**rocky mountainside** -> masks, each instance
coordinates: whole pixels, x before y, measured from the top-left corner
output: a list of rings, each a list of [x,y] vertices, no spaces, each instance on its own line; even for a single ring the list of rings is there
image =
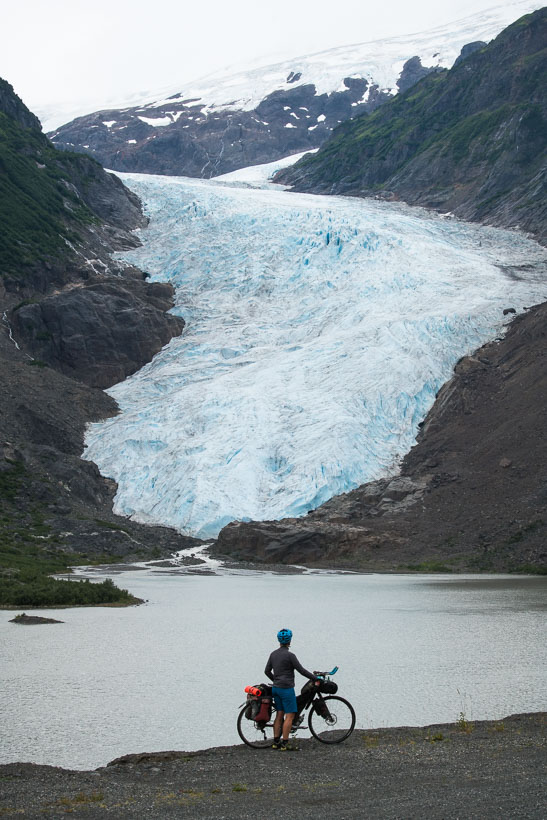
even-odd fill
[[[0,316],[0,500],[2,525],[0,533],[0,565],[10,565],[11,556],[53,556],[59,551],[117,555],[162,553],[186,545],[188,541],[169,529],[141,527],[111,514],[115,483],[102,478],[94,464],[81,460],[85,424],[117,413],[116,403],[97,388],[109,386],[142,366],[173,336],[182,332],[183,321],[165,312],[172,306],[172,289],[167,285],[147,283],[144,273],[112,259],[112,251],[139,244],[131,230],[146,223],[137,198],[114,176],[106,173],[92,158],[56,150],[41,132],[39,123],[3,79],[0,83]]]
[[[333,499],[301,519],[230,524],[219,533],[217,550],[238,558],[381,569],[547,571],[547,422],[545,400],[547,393],[547,306],[544,302],[514,320],[506,336],[458,362],[453,379],[442,388],[422,428],[417,444],[403,460],[399,476],[370,483]],[[521,224],[545,242],[545,55],[547,11],[543,9],[519,20],[487,47],[476,52],[450,70],[427,78],[374,113],[342,126],[319,153],[278,174],[277,180],[293,183],[298,190],[361,195],[382,194],[453,211],[462,216],[503,225]]]
[[[449,25],[420,34],[344,47],[234,74],[219,72],[183,88],[171,88],[158,97],[81,116],[50,133],[56,146],[89,153],[107,167],[115,170],[190,176],[208,178],[251,165],[270,162],[285,156],[313,149],[323,144],[339,124],[365,112],[370,113],[398,92],[407,90],[423,77],[452,65],[463,47],[467,53],[493,37],[509,22],[538,4],[522,1],[502,5]]]
[[[349,493],[334,498],[303,518],[264,522],[233,522],[220,532],[215,549],[238,559],[360,568],[366,570],[421,570],[547,571],[547,367],[547,304],[543,304],[514,319],[505,338],[491,343],[459,362],[453,378],[443,387],[423,424],[417,444],[404,459],[399,477],[368,483]]]
[[[139,242],[131,230],[146,224],[138,199],[114,175],[106,173],[96,161],[86,156],[56,150],[42,133],[38,120],[29,112],[7,83],[2,80],[0,84],[0,216],[2,227],[0,246],[0,294],[5,312],[4,318],[19,345],[34,357],[94,386],[107,387],[127,376],[152,358],[171,337],[182,332],[183,321],[164,312],[172,306],[172,291],[168,285],[147,283],[143,273],[112,258],[112,251],[135,247]]]
[[[300,84],[301,74],[290,71],[286,79],[285,88],[270,93],[252,110],[208,110],[199,100],[174,98],[140,108],[101,111],[79,118],[52,133],[51,138],[57,147],[88,152],[106,166],[115,170],[208,178],[315,148],[322,144],[336,126],[357,113],[373,110],[389,98],[391,90],[381,90],[377,85],[362,77],[343,77],[341,89],[330,93],[318,93],[316,84]],[[438,69],[423,67],[417,55],[405,63],[397,83],[407,88],[419,78]]]
[[[426,77],[409,91],[399,95],[370,116],[362,116],[339,127],[320,152],[278,175],[277,181],[293,185],[296,190],[398,199],[452,213],[462,218],[505,227],[520,227],[547,241],[546,155],[547,103],[544,90],[547,83],[547,12],[544,8],[522,18],[506,29],[489,45],[476,51],[449,70]]]

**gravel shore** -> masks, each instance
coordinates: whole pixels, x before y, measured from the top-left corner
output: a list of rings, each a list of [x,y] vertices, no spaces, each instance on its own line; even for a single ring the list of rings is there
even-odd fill
[[[0,817],[59,818],[71,814],[91,819],[107,816],[125,818],[190,818],[200,820],[267,820],[277,818],[338,818],[442,818],[449,820],[459,818],[545,818],[547,801],[546,764],[546,713],[518,714],[501,720],[357,731],[343,745],[330,747],[313,740],[303,740],[296,751],[254,750],[244,746],[223,747],[190,753],[176,751],[126,756],[94,771],[74,771],[26,763],[0,765]]]

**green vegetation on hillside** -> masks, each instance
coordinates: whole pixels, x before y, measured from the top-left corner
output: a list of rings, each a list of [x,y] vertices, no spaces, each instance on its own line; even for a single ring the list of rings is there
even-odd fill
[[[93,222],[96,218],[82,201],[72,180],[80,176],[82,156],[74,153],[57,151],[37,127],[28,127],[0,110],[0,272],[21,278],[25,267],[32,264],[65,257],[71,253],[69,244],[79,240],[78,228],[83,224]],[[5,81],[0,79],[0,93],[19,104],[20,109],[32,117]],[[92,159],[86,157],[84,162],[93,163]]]
[[[31,476],[22,463],[18,461],[6,465],[7,469],[0,470],[0,607],[44,607],[117,604],[124,605],[139,603],[137,599],[108,580],[102,583],[92,583],[86,580],[55,580],[49,575],[70,572],[71,565],[92,563],[87,555],[63,551],[59,537],[54,535],[45,520],[43,507],[37,501],[30,509],[22,509],[19,501],[28,489],[29,484],[46,482],[44,477]],[[96,557],[93,563],[104,563],[110,559],[102,556],[99,561]]]
[[[542,234],[545,205],[537,175],[542,173],[545,160],[547,125],[547,106],[544,90],[547,84],[547,51],[545,47],[547,8],[524,17],[506,29],[486,47],[475,52],[449,70],[433,73],[377,109],[340,125],[321,149],[278,175],[278,181],[296,185],[297,190],[344,193],[368,194],[386,190],[410,202],[456,210],[461,205],[467,218],[481,218],[508,203],[516,209],[512,218],[508,207],[502,219],[511,219],[529,230]]]

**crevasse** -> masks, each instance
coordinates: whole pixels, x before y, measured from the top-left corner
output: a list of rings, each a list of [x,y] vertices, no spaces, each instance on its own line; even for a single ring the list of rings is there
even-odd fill
[[[262,520],[301,515],[334,495],[396,470],[399,461],[414,443],[417,427],[459,358],[502,331],[505,307],[521,308],[547,298],[544,249],[514,233],[473,226],[401,206],[364,200],[291,194],[272,186],[256,189],[239,183],[128,175],[124,179],[142,199],[152,221],[140,235],[144,246],[124,256],[151,274],[151,280],[169,280],[176,288],[176,311],[188,322],[183,336],[173,340],[141,371],[109,391],[120,404],[121,415],[88,428],[86,458],[96,461],[102,473],[118,481],[115,511],[140,521],[171,525],[187,533],[209,538],[230,520]]]

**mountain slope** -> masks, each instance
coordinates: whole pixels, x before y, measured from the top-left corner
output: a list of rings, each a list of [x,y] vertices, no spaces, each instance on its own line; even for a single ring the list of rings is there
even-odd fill
[[[522,0],[516,3],[508,3],[425,33],[338,48],[268,66],[233,73],[219,72],[189,85],[170,88],[154,98],[149,96],[132,103],[101,110],[76,119],[52,132],[52,139],[58,146],[86,151],[114,170],[193,176],[209,178],[250,165],[268,162],[320,146],[340,123],[363,112],[370,112],[401,90],[406,90],[423,76],[452,65],[463,47],[473,41],[490,40],[507,24],[525,12],[537,7],[538,3]]]
[[[504,340],[490,343],[458,363],[453,378],[443,387],[424,423],[416,445],[403,460],[400,476],[368,483],[349,493],[335,497],[303,518],[261,522],[233,522],[220,532],[216,546],[218,553],[245,560],[357,567],[364,570],[503,571],[547,572],[547,434],[545,398],[547,387],[546,349],[547,303],[516,318]]]
[[[0,78],[0,217],[2,224],[2,235],[0,243],[0,272],[7,288],[17,289],[26,283],[40,286],[39,266],[55,262],[58,270],[78,261],[78,242],[85,242],[100,256],[102,248],[109,244],[111,249],[133,247],[138,243],[130,233],[131,228],[146,224],[137,198],[126,189],[116,177],[105,173],[97,162],[85,156],[56,150],[42,132],[38,119],[28,111],[7,82]],[[51,271],[46,277],[52,279]]]
[[[56,150],[42,133],[38,119],[27,110],[8,83],[0,79],[0,218],[3,226],[0,241],[0,295],[7,309],[6,317],[19,344],[33,356],[97,387],[107,387],[143,366],[172,336],[182,332],[183,321],[164,312],[172,306],[172,291],[168,285],[148,284],[141,272],[113,259],[111,252],[136,247],[140,242],[131,231],[147,223],[137,197],[89,156]]]
[[[370,116],[363,116],[340,127],[319,153],[280,173],[276,180],[294,185],[295,190],[402,198],[407,202],[452,212],[461,217],[507,227],[519,226],[547,241],[547,200],[545,186],[546,164],[547,103],[544,92],[547,82],[547,9],[542,9],[522,18],[505,30],[492,42],[449,70],[423,79],[416,87],[394,99]]]
[[[3,222],[0,237],[0,394],[0,603],[23,603],[50,602],[63,603],[60,589],[42,577],[45,572],[62,571],[70,561],[80,563],[96,555],[161,554],[186,544],[173,530],[143,528],[111,514],[115,484],[101,477],[96,466],[81,459],[85,424],[117,413],[116,403],[96,387],[110,385],[142,366],[173,336],[181,332],[183,321],[164,312],[172,306],[172,288],[147,283],[142,272],[113,260],[112,251],[139,245],[131,230],[146,223],[137,198],[89,157],[56,151],[41,132],[39,123],[6,82],[0,79],[0,214]],[[21,600],[31,588],[19,585],[23,577],[34,585],[31,597]]]

